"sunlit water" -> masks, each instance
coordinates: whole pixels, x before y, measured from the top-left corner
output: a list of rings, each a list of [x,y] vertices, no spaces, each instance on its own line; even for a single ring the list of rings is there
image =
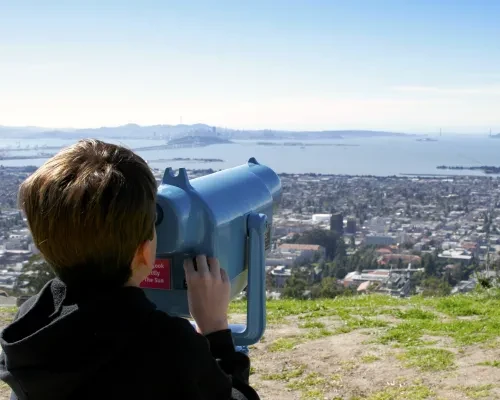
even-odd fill
[[[447,171],[435,169],[439,165],[462,166],[500,165],[500,140],[486,137],[444,137],[435,142],[419,142],[414,138],[369,138],[363,139],[302,141],[311,144],[329,144],[328,146],[314,146],[302,148],[298,146],[265,146],[257,145],[256,141],[239,141],[231,144],[215,145],[206,147],[147,151],[138,152],[142,157],[149,161],[152,166],[162,169],[169,166],[176,168],[183,167],[190,169],[221,169],[235,166],[244,163],[251,157],[256,157],[259,162],[269,166],[278,172],[299,173],[311,172],[329,174],[366,175],[375,175],[382,176],[404,174],[444,174],[485,175],[480,171]],[[24,139],[20,142],[21,146],[63,146],[75,142],[56,139],[28,140]],[[124,144],[132,149],[164,143],[159,141],[145,140],[110,140],[111,142]],[[5,166],[41,165],[46,159],[32,159],[28,160],[10,160],[0,161]],[[177,158],[213,158],[225,160],[219,163],[155,161]],[[10,146],[16,147],[19,141],[12,139],[0,138],[0,149]],[[9,154],[28,154],[33,155],[40,151],[51,153],[56,151],[39,149],[13,153]],[[351,144],[356,147],[337,147],[330,144]]]

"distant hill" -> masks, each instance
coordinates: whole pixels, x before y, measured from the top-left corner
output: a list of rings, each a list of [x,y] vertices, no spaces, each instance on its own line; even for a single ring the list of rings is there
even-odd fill
[[[232,143],[231,141],[223,138],[212,136],[186,136],[184,137],[176,138],[169,141],[167,144],[168,147],[202,147],[215,144],[221,144]]]
[[[269,130],[241,130],[215,127],[204,124],[181,125],[163,125],[141,126],[134,123],[116,127],[105,127],[89,129],[73,129],[55,130],[33,127],[8,127],[0,126],[0,137],[8,137],[22,139],[53,138],[74,140],[91,137],[98,138],[130,139],[135,138],[153,138],[170,140],[175,138],[187,136],[208,137],[206,136],[237,140],[252,139],[337,139],[374,137],[413,136],[402,133],[380,131],[358,130],[299,131]]]
[[[13,135],[20,134],[22,135],[28,133],[38,133],[42,132],[46,130],[46,128],[32,127],[12,127],[4,126],[0,125],[0,137],[8,137],[5,135]]]

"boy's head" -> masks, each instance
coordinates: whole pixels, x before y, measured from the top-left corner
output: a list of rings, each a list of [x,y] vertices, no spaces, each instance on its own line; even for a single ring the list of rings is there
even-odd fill
[[[156,181],[146,162],[129,149],[97,140],[82,140],[58,153],[38,169],[21,186],[19,192],[19,205],[25,213],[35,244],[61,280],[70,286],[96,285],[109,286],[138,285],[149,273],[153,267],[156,249],[155,221],[156,217]]]

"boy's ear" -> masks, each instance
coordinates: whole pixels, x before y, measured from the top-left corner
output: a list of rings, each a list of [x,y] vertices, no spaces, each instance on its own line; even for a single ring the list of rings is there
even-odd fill
[[[132,262],[132,269],[135,270],[147,267],[151,264],[151,248],[152,242],[149,240],[144,241],[146,242],[141,243],[137,249]]]

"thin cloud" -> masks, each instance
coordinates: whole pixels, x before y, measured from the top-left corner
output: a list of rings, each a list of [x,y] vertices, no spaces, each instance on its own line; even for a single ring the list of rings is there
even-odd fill
[[[474,87],[452,88],[446,88],[430,86],[397,86],[392,88],[392,90],[400,92],[415,93],[441,94],[448,95],[500,95],[500,85],[495,85],[487,87]]]

